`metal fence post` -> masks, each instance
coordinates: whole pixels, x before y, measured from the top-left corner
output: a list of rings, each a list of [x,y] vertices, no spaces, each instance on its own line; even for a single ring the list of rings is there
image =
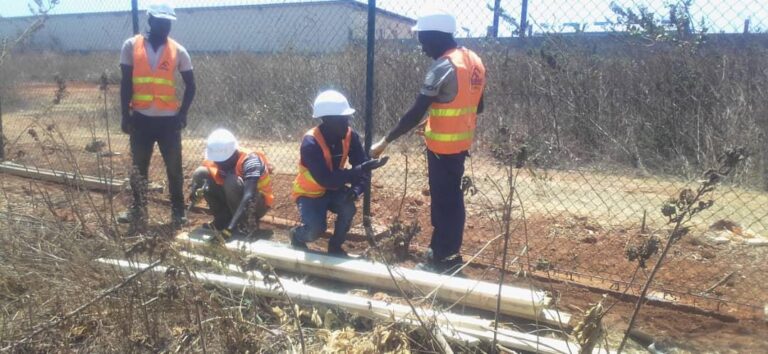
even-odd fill
[[[526,35],[527,26],[528,22],[528,0],[522,0],[521,18],[520,23],[520,37],[525,37]]]
[[[491,37],[496,38],[498,38],[499,22],[501,8],[500,7],[501,0],[495,0],[493,12],[493,21],[491,33]]]
[[[4,141],[3,129],[2,108],[2,97],[0,97],[0,161],[1,161],[5,160],[4,151],[5,144]]]
[[[376,16],[376,0],[368,0],[367,39],[366,93],[365,110],[365,130],[364,145],[366,151],[370,151],[372,143],[373,127],[373,110],[374,88],[374,67]],[[371,186],[369,182],[364,197],[363,206],[364,226],[370,227],[371,203]]]
[[[138,4],[138,0],[131,0],[132,16],[133,31],[134,35],[139,34],[139,25]]]

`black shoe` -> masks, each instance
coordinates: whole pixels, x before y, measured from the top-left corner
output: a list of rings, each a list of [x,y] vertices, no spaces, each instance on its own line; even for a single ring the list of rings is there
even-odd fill
[[[416,271],[417,270],[458,277],[466,277],[460,269],[463,265],[463,262],[459,259],[457,260],[451,260],[436,262],[426,262],[418,263],[415,267]]]
[[[296,240],[295,233],[295,229],[291,229],[290,232],[291,246],[296,249],[301,250],[308,250],[308,247],[305,242],[300,241]]]
[[[172,219],[172,224],[176,229],[180,229],[184,226],[188,225],[188,220],[183,210],[179,211],[173,211],[171,219]]]
[[[139,208],[132,207],[132,208],[121,213],[117,216],[116,221],[122,224],[129,224],[133,222],[142,218],[146,217],[146,211]]]
[[[343,258],[351,258],[349,254],[340,246],[335,246],[329,245],[328,248],[327,253],[328,255]]]

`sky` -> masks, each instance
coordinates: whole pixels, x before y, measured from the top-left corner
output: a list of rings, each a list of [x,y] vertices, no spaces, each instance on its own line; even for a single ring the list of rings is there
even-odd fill
[[[568,32],[573,30],[569,23],[587,24],[587,31],[602,31],[601,27],[594,23],[616,19],[610,8],[611,0],[529,0],[528,17],[535,32]],[[696,23],[704,18],[711,32],[742,32],[745,19],[750,19],[752,29],[768,30],[768,0],[695,0],[692,12]],[[440,7],[455,14],[461,28],[459,35],[483,36],[492,21],[492,10],[493,0],[377,0],[378,7],[410,17],[417,17],[421,9],[427,7]],[[125,11],[130,9],[131,0],[61,0],[52,13],[71,13],[117,11]],[[319,0],[176,0],[171,2],[177,7],[198,7],[315,1]],[[509,36],[519,22],[521,10],[521,0],[501,0],[501,6],[514,21],[514,26],[507,20],[501,19],[500,36]],[[28,6],[33,0],[0,0],[0,17],[26,16],[30,14]],[[664,13],[665,5],[672,0],[612,0],[620,5],[634,8],[645,6],[659,13]],[[140,10],[144,9],[148,3],[157,0],[138,0]],[[53,0],[39,0],[45,4]]]

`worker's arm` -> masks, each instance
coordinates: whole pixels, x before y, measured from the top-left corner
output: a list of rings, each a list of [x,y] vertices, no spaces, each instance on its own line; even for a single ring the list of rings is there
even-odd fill
[[[340,188],[349,183],[351,183],[361,174],[353,170],[343,169],[339,169],[329,170],[325,162],[321,148],[316,142],[313,137],[305,137],[300,150],[302,163],[307,167],[317,183],[328,189],[335,190]]]
[[[177,116],[179,124],[179,129],[184,129],[187,124],[187,116],[188,112],[196,93],[196,86],[193,72],[191,69],[187,71],[182,71],[181,74],[185,87],[184,93],[181,105],[178,112]]]
[[[130,103],[132,99],[133,91],[132,77],[133,75],[133,66],[122,64],[120,66],[122,75],[120,87],[121,117],[121,128],[124,133],[129,134],[133,131],[133,125],[130,108]]]
[[[237,225],[239,221],[248,208],[253,198],[258,196],[260,192],[258,190],[258,182],[267,167],[263,161],[258,156],[252,155],[244,161],[243,168],[244,192],[239,205],[234,214],[227,228],[232,231]]]
[[[248,179],[244,181],[244,191],[243,196],[237,209],[233,215],[233,216],[227,228],[234,231],[239,221],[247,209],[253,197],[259,193],[257,187],[258,179]]]
[[[370,159],[363,146],[357,133],[353,131],[352,138],[350,145],[349,159],[351,166],[357,166],[363,164]],[[364,193],[371,181],[371,171],[363,171],[360,176],[353,181],[352,186],[350,190],[353,194],[352,199],[356,199]]]
[[[401,118],[398,123],[388,134],[385,138],[386,142],[390,143],[414,128],[421,122],[430,106],[434,101],[436,97],[427,96],[419,93],[413,105]]]

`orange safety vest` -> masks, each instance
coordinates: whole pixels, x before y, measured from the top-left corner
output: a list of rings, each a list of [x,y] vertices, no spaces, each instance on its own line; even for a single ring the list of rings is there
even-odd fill
[[[175,78],[175,70],[177,66],[178,44],[172,39],[168,37],[156,70],[152,70],[147,54],[146,48],[147,42],[143,35],[136,35],[133,49],[133,92],[131,104],[132,109],[149,109],[154,105],[155,109],[166,111],[177,111],[179,107],[176,91]]]
[[[442,56],[449,59],[455,68],[458,82],[458,92],[453,101],[446,103],[433,103],[430,107],[424,135],[427,147],[430,151],[440,154],[456,154],[470,149],[473,141],[476,124],[478,107],[485,85],[485,68],[480,58],[473,52],[465,48],[455,48]]]
[[[250,156],[256,155],[261,161],[264,167],[264,172],[260,177],[257,183],[258,191],[263,195],[267,207],[271,207],[274,201],[269,164],[264,154],[259,152],[252,152],[245,150],[238,150],[237,152],[239,155],[235,168],[235,172],[238,177],[243,177],[243,166],[246,159]],[[219,172],[218,166],[214,161],[208,160],[203,160],[203,166],[207,168],[210,175],[216,184],[220,185],[224,185],[224,177]]]
[[[299,197],[319,198],[325,194],[326,188],[316,182],[309,170],[304,164],[303,157],[299,164],[299,172],[293,182],[292,194],[291,195],[294,201]],[[306,133],[304,137],[312,136],[316,141],[322,150],[324,159],[329,170],[333,171],[331,152],[319,128],[317,126]],[[343,169],[347,162],[349,152],[352,133],[352,129],[348,128],[346,136],[342,141],[342,155],[339,168]]]

